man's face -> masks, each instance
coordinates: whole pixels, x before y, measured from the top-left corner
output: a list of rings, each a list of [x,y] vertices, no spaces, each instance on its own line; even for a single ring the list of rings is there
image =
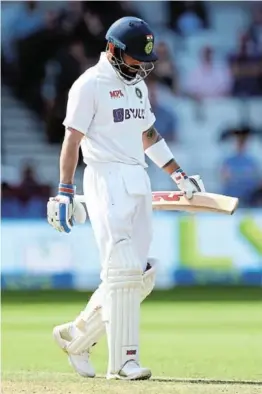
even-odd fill
[[[124,53],[123,55],[122,53],[122,59],[124,63],[120,65],[120,68],[123,74],[125,74],[126,78],[131,80],[135,78],[137,74],[141,69],[141,67],[140,67],[143,63],[138,61],[134,59],[130,56]]]
[[[124,52],[119,49],[114,47],[113,44],[109,43],[109,59],[111,58],[115,66],[119,71],[122,77],[129,82],[135,81],[134,82],[142,80],[146,78],[153,69],[154,67],[152,62],[147,63],[139,61],[133,58]]]
[[[126,54],[123,54],[123,61],[129,66],[133,68],[129,69],[131,68],[128,68],[129,73],[134,74],[134,75],[139,71],[140,67],[143,63],[134,59],[130,56]]]

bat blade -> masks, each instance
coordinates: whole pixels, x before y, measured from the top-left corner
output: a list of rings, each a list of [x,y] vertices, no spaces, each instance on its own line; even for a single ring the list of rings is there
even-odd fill
[[[238,198],[212,193],[208,193],[202,192],[194,193],[193,198],[190,200],[186,198],[183,192],[177,191],[161,191],[157,192],[152,192],[152,207],[154,210],[177,211],[184,211],[194,213],[209,212],[222,213],[230,215],[234,213],[237,208],[238,204]],[[85,199],[83,195],[76,195],[75,200],[82,203],[85,203]]]
[[[152,204],[154,210],[168,210],[185,211],[194,213],[203,212],[210,212],[223,213],[227,214],[232,215],[236,209],[238,205],[238,199],[233,197],[212,193],[203,193],[205,192],[194,193],[192,200],[187,199],[183,193],[179,192],[162,191],[160,192],[152,192]]]

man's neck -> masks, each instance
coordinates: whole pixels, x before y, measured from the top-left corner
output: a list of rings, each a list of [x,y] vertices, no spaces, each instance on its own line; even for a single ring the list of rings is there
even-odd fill
[[[109,62],[112,63],[112,56],[113,56],[111,52],[107,51],[106,52],[106,56]]]

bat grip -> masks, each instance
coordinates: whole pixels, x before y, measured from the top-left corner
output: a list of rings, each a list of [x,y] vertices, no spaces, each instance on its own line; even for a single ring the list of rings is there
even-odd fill
[[[84,195],[76,195],[75,194],[74,199],[76,202],[85,203],[85,199]]]

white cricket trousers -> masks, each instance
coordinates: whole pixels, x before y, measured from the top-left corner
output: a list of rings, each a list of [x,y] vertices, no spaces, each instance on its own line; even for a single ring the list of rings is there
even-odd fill
[[[134,251],[141,263],[141,269],[143,270],[146,264],[152,237],[152,202],[150,181],[146,171],[142,166],[136,165],[128,165],[120,163],[95,163],[86,167],[84,175],[84,192],[87,209],[97,244],[99,249],[102,267],[102,274],[101,279],[103,279],[103,270],[108,268],[111,253],[113,245],[124,239],[129,239],[133,245]]]
[[[108,377],[117,377],[124,364],[130,360],[134,360],[139,363],[139,334],[140,306],[143,282],[143,273],[149,251],[152,229],[151,223],[152,207],[152,201],[150,183],[147,173],[143,167],[137,165],[133,166],[115,163],[91,164],[86,168],[84,178],[84,193],[89,216],[100,253],[102,267],[101,274],[102,283],[99,287],[102,295],[102,318],[106,328],[108,347]]]

